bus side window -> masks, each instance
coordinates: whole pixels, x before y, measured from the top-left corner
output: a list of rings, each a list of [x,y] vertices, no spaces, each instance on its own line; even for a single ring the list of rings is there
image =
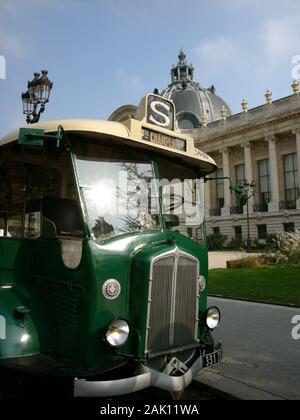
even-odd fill
[[[52,224],[55,231],[55,236],[60,237],[66,236],[81,237],[83,236],[83,230],[82,223],[81,214],[78,202],[72,199],[67,199],[52,197],[44,197],[42,201],[42,217]]]
[[[17,238],[36,238],[40,237],[41,231],[41,200],[44,195],[52,195],[56,197],[60,197],[61,191],[61,176],[58,170],[51,168],[34,165],[23,162],[6,161],[2,164],[0,173],[1,177],[0,200],[0,212],[7,221],[6,227],[3,231],[3,236],[9,236]]]
[[[6,219],[4,217],[0,217],[0,237],[3,237],[7,235],[5,235],[6,231]]]

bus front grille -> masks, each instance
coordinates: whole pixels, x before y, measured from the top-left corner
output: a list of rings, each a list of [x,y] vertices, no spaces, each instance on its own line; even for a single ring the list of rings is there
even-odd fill
[[[148,308],[146,344],[146,353],[160,352],[171,348],[175,348],[193,344],[197,342],[198,317],[198,284],[199,264],[198,260],[190,255],[182,252],[177,247],[175,250],[162,255],[153,260],[151,268]]]

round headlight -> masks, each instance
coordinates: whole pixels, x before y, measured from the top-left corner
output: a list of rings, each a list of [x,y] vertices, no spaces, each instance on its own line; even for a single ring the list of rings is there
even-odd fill
[[[199,289],[200,293],[204,291],[206,287],[207,281],[206,283],[206,279],[205,277],[201,275],[201,277],[200,275],[198,279],[199,283]]]
[[[211,307],[207,310],[206,317],[206,323],[209,329],[213,330],[214,329],[219,325],[221,318],[220,310],[216,307]]]
[[[128,338],[130,329],[128,323],[124,320],[116,320],[111,323],[107,329],[106,334],[106,342],[113,347],[119,347],[125,344]]]

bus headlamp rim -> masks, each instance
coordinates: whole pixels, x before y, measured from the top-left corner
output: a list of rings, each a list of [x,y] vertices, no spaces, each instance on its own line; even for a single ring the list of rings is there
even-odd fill
[[[121,347],[126,344],[127,341],[130,333],[130,328],[129,324],[127,320],[123,318],[117,318],[109,323],[105,329],[104,339],[107,344],[112,348],[117,348]],[[123,337],[121,341],[117,342],[116,341],[117,337],[116,336],[116,334],[124,335],[126,337]],[[118,330],[120,331],[114,331],[114,328]],[[115,336],[113,337],[112,338],[113,333]]]
[[[205,314],[205,320],[207,327],[211,330],[212,330],[216,329],[219,325],[221,321],[221,312],[219,308],[215,306],[212,306],[208,308]],[[213,315],[213,311],[216,315],[217,313],[217,318],[218,319],[214,320],[211,318]],[[215,321],[216,323],[217,324],[212,324],[209,320],[210,317],[211,321]]]

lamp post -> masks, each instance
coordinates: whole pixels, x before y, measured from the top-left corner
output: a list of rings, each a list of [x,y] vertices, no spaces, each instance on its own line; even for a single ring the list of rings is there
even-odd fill
[[[252,243],[251,245],[250,225],[249,203],[250,198],[254,196],[255,192],[255,184],[253,180],[250,184],[248,181],[245,181],[243,185],[240,186],[242,191],[241,196],[242,202],[247,205],[247,252],[250,253],[251,251]]]
[[[42,70],[41,74],[39,73],[34,73],[34,79],[30,82],[28,82],[28,90],[24,93],[22,93],[23,113],[27,116],[26,120],[28,124],[33,124],[39,122],[41,114],[45,111],[45,106],[49,101],[50,93],[54,84],[48,79],[48,71]]]

